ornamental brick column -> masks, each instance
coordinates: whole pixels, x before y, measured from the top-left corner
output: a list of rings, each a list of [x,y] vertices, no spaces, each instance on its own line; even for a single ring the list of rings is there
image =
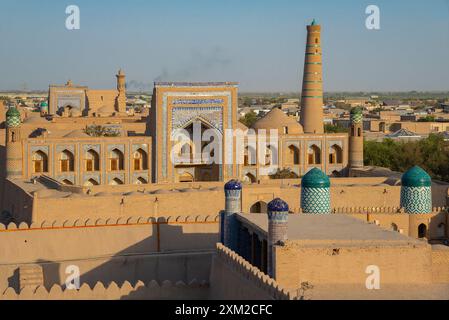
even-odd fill
[[[232,250],[236,251],[237,247],[238,230],[237,229],[238,226],[236,220],[235,213],[241,213],[241,196],[242,186],[240,182],[236,180],[231,180],[224,185],[225,196],[225,210],[221,212],[220,221],[221,232],[220,233],[221,238],[221,242],[226,246]]]
[[[276,263],[275,259],[274,250],[274,246],[280,244],[288,239],[288,215],[289,209],[288,204],[281,199],[277,198],[268,203],[268,236],[267,243],[268,247],[267,264],[267,272],[270,277],[275,278]]]
[[[305,133],[313,133],[320,134],[324,133],[323,116],[323,96],[322,73],[322,61],[321,38],[321,26],[316,24],[314,19],[311,25],[307,26],[307,41],[305,53],[305,59],[303,81],[301,100],[301,114],[300,121],[303,127]]]

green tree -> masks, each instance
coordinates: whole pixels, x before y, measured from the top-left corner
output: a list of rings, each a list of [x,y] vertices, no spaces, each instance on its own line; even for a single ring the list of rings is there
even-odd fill
[[[325,134],[326,133],[347,133],[349,129],[347,128],[341,127],[343,126],[329,124],[325,124],[324,127]]]
[[[290,168],[284,168],[282,169],[278,168],[276,172],[276,173],[270,175],[270,178],[273,179],[292,179],[299,178],[299,177],[296,173],[292,172]]]
[[[245,126],[250,127],[258,120],[257,114],[253,111],[251,111],[247,113],[242,117],[238,120],[245,125]]]

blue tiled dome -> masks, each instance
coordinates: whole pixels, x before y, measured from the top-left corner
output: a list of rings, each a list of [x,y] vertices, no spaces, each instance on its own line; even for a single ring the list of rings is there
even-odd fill
[[[275,198],[275,199],[268,203],[268,212],[283,212],[283,211],[287,212],[289,211],[289,207],[287,203],[281,199],[279,198]]]
[[[401,179],[402,185],[408,187],[430,187],[431,185],[431,177],[427,174],[428,173],[418,166],[415,166],[411,168],[405,173],[404,173]]]
[[[242,185],[241,184],[238,180],[232,179],[225,184],[224,189],[227,190],[240,190],[242,189]]]
[[[311,188],[329,188],[330,186],[330,182],[329,177],[325,174],[319,169],[317,168],[313,168],[307,173],[306,173],[302,179],[301,185],[302,187]]]

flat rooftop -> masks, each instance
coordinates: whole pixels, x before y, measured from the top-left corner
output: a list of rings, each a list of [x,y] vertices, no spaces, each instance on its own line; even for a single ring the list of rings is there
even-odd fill
[[[326,242],[352,243],[355,242],[359,245],[364,242],[370,245],[405,245],[414,244],[412,245],[426,244],[426,242],[414,239],[401,234],[397,232],[384,229],[374,224],[368,223],[362,220],[341,214],[318,215],[298,214],[290,214],[288,220],[288,240],[293,241],[311,241],[317,243],[321,241]],[[266,214],[243,214],[237,214],[237,218],[243,223],[266,236],[268,228],[268,218]]]

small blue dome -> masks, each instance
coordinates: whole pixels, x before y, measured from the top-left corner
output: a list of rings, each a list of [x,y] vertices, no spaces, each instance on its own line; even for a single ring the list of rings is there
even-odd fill
[[[289,211],[289,207],[287,203],[281,199],[279,198],[275,198],[275,199],[268,203],[267,208],[268,206],[268,212],[287,212]]]
[[[431,185],[431,177],[422,168],[418,166],[414,166],[404,173],[401,179],[402,185],[402,186],[413,187],[430,187]]]
[[[330,181],[328,176],[318,168],[313,168],[303,176],[301,183],[302,188],[303,187],[310,188],[329,188],[330,186]]]
[[[242,189],[242,185],[241,184],[238,180],[232,179],[225,184],[224,189],[227,190],[240,190]]]

